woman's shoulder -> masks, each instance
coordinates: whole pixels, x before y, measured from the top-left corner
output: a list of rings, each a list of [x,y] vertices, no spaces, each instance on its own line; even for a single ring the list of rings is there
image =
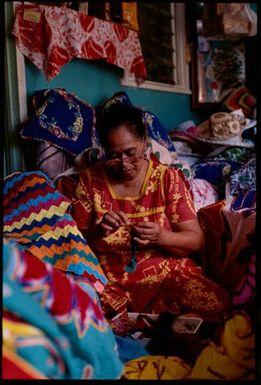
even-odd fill
[[[187,187],[189,188],[189,182],[181,170],[176,168],[175,167],[170,165],[162,164],[159,162],[152,161],[152,168],[156,174],[157,175],[168,184],[171,181],[176,183],[180,183],[184,182]]]
[[[81,171],[81,175],[92,175],[104,173],[104,165],[103,161],[98,161],[98,162],[94,164],[89,166],[83,170]]]
[[[169,176],[172,175],[178,175],[178,174],[177,170],[173,167],[172,166],[160,163],[159,161],[151,160],[152,168],[153,170],[157,170],[160,174],[164,174]]]

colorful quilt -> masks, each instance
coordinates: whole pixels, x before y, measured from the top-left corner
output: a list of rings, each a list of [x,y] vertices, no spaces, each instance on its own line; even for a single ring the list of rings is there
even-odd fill
[[[4,379],[115,379],[121,376],[122,364],[119,358],[113,333],[104,316],[95,290],[92,287],[92,293],[63,273],[37,258],[27,251],[23,251],[20,245],[4,240],[3,253],[3,359],[4,364],[2,375]]]
[[[98,292],[102,291],[107,281],[97,258],[78,229],[76,224],[69,212],[70,204],[70,200],[61,194],[54,186],[49,178],[43,173],[39,171],[13,173],[5,178],[3,194],[4,198],[4,235],[7,239],[16,241],[25,249],[40,259],[51,264],[60,270],[88,277]]]

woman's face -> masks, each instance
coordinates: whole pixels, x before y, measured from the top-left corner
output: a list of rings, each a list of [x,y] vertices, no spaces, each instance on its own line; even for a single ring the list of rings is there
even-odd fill
[[[107,146],[105,150],[107,159],[106,164],[115,175],[124,180],[130,180],[134,179],[140,170],[144,158],[145,144],[145,139],[135,137],[124,123],[116,128],[110,131],[107,142]]]

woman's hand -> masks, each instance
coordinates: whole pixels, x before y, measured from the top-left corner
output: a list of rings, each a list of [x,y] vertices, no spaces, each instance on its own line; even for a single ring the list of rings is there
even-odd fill
[[[128,225],[128,219],[125,213],[121,211],[117,212],[111,211],[107,211],[109,212],[105,213],[100,224],[101,229],[103,234],[103,236],[108,236],[112,233],[116,231],[120,226],[124,226]]]
[[[158,244],[160,243],[160,239],[162,235],[163,230],[159,224],[154,222],[141,222],[134,225],[132,227],[132,231],[133,239],[140,245]]]

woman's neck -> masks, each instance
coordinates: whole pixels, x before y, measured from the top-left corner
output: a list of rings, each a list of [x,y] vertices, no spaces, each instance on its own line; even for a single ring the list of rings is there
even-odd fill
[[[137,173],[133,179],[123,179],[115,178],[115,176],[111,175],[109,176],[109,180],[116,194],[120,195],[124,195],[135,196],[139,195],[141,189],[146,175],[149,163],[149,161],[145,159],[143,159],[141,164]]]

